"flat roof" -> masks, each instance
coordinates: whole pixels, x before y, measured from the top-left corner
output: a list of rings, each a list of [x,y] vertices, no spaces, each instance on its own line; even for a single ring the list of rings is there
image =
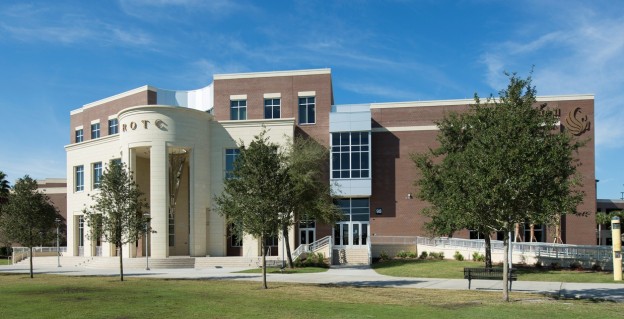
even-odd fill
[[[459,99],[455,100],[439,100],[417,101],[392,102],[378,103],[371,103],[371,109],[398,108],[409,107],[423,107],[440,106],[467,105],[474,104],[474,99]],[[594,94],[576,94],[574,95],[563,95],[541,96],[536,97],[537,102],[556,101],[588,100],[594,100]],[[483,98],[482,101],[486,101]]]
[[[214,74],[212,79],[217,80],[239,79],[248,78],[276,77],[285,76],[293,76],[312,75],[327,74],[331,74],[331,68],[324,68],[322,69],[317,69],[295,70],[278,71],[258,72],[243,73],[221,74]]]

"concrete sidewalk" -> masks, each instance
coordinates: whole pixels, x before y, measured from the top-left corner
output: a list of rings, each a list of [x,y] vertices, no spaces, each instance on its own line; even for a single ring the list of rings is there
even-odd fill
[[[323,273],[293,274],[267,274],[267,281],[272,282],[281,282],[344,285],[404,288],[468,290],[468,281],[463,279],[448,279],[391,277],[378,274],[368,266],[334,267]],[[566,298],[597,299],[624,302],[624,284],[578,283],[518,281],[513,283],[513,292],[545,294]],[[247,268],[206,268],[204,269],[153,269],[148,271],[136,269],[124,269],[124,276],[129,277],[163,278],[180,279],[210,279],[231,280],[262,281],[262,274],[236,273]],[[35,265],[35,274],[50,274],[76,276],[118,276],[118,269],[94,269],[79,267],[63,267],[59,268],[51,266],[38,267]],[[471,289],[476,290],[502,290],[502,281],[473,280]],[[0,266],[0,273],[29,273],[28,265],[19,264],[11,266]]]

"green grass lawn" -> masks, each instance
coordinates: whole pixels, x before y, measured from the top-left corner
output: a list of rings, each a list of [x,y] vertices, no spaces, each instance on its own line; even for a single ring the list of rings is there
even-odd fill
[[[295,269],[285,268],[283,271],[279,268],[267,268],[267,273],[289,274],[302,273],[314,273],[325,272],[329,269],[318,267],[305,267],[301,268],[293,268]],[[262,273],[262,268],[255,268],[241,271],[237,273]]]
[[[38,275],[33,279],[23,274],[0,274],[0,318],[274,318],[474,318],[479,317],[512,318],[613,318],[621,315],[621,303],[573,300],[557,300],[545,296],[511,292],[511,303],[502,302],[500,292],[386,288],[346,287],[331,285],[320,285],[269,283],[269,290],[261,289],[261,282],[220,281],[216,280],[176,280],[129,278],[124,283],[110,277],[73,277]]]
[[[484,267],[484,262],[445,260],[391,260],[384,262],[376,263],[372,265],[377,272],[384,275],[403,277],[442,278],[463,279],[463,267]],[[517,268],[518,280],[523,281],[544,281],[565,282],[586,283],[590,282],[595,283],[614,283],[612,273],[606,272],[583,271],[563,270],[536,269],[531,267]]]

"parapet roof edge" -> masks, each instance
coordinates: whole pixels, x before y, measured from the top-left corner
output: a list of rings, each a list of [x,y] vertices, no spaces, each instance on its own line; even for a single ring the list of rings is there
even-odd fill
[[[242,73],[220,74],[213,74],[213,80],[220,80],[237,79],[250,78],[269,77],[292,76],[310,75],[327,74],[331,74],[331,68],[325,68],[321,69],[315,69],[293,70],[278,71],[258,72]]]
[[[159,89],[149,85],[145,85],[140,87],[133,89],[111,96],[89,103],[84,105],[80,108],[70,111],[70,115],[76,114],[81,112],[85,109],[89,108],[106,103],[112,101],[144,91],[156,91]]]
[[[452,105],[463,105],[474,104],[474,99],[458,99],[456,100],[440,100],[418,101],[393,102],[379,103],[371,103],[371,109],[395,108],[410,107],[418,107],[439,106],[443,105],[447,106]],[[537,96],[536,98],[537,102],[554,101],[589,100],[594,100],[594,94],[575,94],[573,95],[563,95],[541,96]]]

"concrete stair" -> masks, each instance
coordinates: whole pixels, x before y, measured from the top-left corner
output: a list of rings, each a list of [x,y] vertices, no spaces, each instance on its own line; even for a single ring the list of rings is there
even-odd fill
[[[60,261],[61,267],[81,267],[90,262],[94,257],[74,257],[70,256],[66,257],[61,255]],[[33,260],[33,267],[55,267],[58,265],[57,256],[35,256]],[[29,262],[30,258],[27,258],[15,264],[22,265],[29,265],[30,261]]]
[[[369,263],[368,248],[364,247],[365,248],[355,248],[333,249],[333,265],[368,265]]]
[[[226,257],[195,257],[195,268],[199,269],[206,268],[222,268],[226,267],[249,268],[257,268],[261,267],[262,263],[262,257],[253,257],[231,256]],[[281,265],[281,257],[273,256],[267,256],[266,259],[268,268],[277,265]]]
[[[195,268],[195,258],[189,257],[172,257],[168,258],[149,258],[149,265],[150,269],[190,269]],[[119,257],[93,257],[92,261],[84,265],[85,268],[102,269],[115,269],[119,268]],[[146,259],[140,257],[138,258],[123,258],[123,265],[124,269],[146,269]]]

